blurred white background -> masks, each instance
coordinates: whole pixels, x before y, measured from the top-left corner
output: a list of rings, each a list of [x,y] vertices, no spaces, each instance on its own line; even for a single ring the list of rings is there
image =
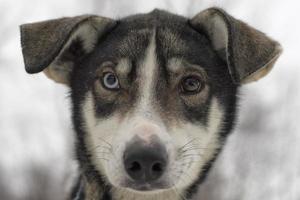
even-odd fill
[[[147,12],[155,8],[161,8],[190,17],[204,9],[211,6],[220,6],[236,17],[241,19],[279,41],[284,48],[284,52],[278,61],[273,71],[264,79],[258,82],[244,86],[241,93],[240,119],[235,131],[230,137],[221,155],[215,164],[207,180],[199,192],[197,199],[202,200],[251,200],[255,199],[274,200],[295,200],[300,199],[300,136],[299,118],[300,110],[300,70],[299,63],[300,28],[299,24],[300,14],[300,2],[295,0],[247,0],[146,0],[50,0],[46,1],[38,0],[0,0],[0,200],[7,200],[63,199],[73,164],[72,159],[72,148],[73,134],[70,119],[70,106],[68,97],[68,89],[49,80],[42,73],[32,76],[25,73],[20,47],[19,24],[67,16],[71,16],[90,13],[111,17],[120,17],[139,12]]]

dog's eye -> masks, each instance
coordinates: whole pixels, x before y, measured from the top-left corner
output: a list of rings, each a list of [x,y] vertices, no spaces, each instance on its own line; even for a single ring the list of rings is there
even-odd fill
[[[183,78],[181,82],[181,92],[184,94],[189,95],[198,93],[202,90],[203,86],[203,84],[200,78],[196,76],[190,76]]]
[[[120,85],[119,87],[119,82],[118,78],[115,74],[111,72],[106,72],[108,73],[104,73],[102,81],[103,86],[107,89],[114,90],[119,89]]]

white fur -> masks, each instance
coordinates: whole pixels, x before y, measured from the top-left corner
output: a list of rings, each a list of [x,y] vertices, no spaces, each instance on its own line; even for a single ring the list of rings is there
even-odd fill
[[[122,58],[122,60],[121,58],[117,66],[116,67],[116,71],[120,74],[124,75],[128,75],[130,72],[132,68],[131,62],[127,59],[126,58]]]
[[[155,76],[157,73],[157,62],[155,52],[156,48],[155,43],[155,35],[154,33],[151,39],[150,44],[146,52],[146,56],[144,61],[141,65],[139,73],[140,77],[140,79],[143,83],[140,88],[140,103],[137,109],[143,112],[147,111],[151,111],[151,105],[152,105],[151,101],[153,98],[153,90],[155,78]]]

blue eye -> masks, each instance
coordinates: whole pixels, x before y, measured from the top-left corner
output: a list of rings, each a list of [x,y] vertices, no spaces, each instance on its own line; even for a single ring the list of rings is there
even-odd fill
[[[104,74],[103,77],[102,81],[103,85],[106,89],[114,90],[119,89],[120,85],[119,87],[119,82],[118,78],[115,74],[111,72],[108,72]]]

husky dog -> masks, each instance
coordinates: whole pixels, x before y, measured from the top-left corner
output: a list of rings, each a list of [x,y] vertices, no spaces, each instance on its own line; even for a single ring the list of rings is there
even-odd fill
[[[71,91],[73,125],[76,132],[76,153],[80,168],[79,179],[70,198],[84,200],[138,200],[156,199],[160,200],[193,199],[198,188],[203,181],[231,131],[235,122],[238,90],[243,84],[255,81],[267,75],[282,51],[279,44],[262,33],[233,17],[220,8],[208,8],[190,19],[157,9],[147,14],[139,14],[116,20],[93,15],[87,15],[57,19],[38,23],[21,25],[21,40],[26,72],[33,74],[43,71],[51,80],[68,85]]]

